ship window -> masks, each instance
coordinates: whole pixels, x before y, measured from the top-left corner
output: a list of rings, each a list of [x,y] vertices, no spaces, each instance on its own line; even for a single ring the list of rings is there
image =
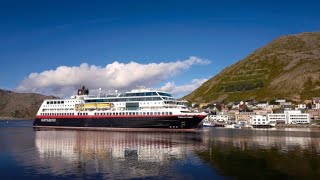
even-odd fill
[[[149,115],[149,112],[147,112],[147,115]]]
[[[170,112],[170,115],[172,115],[172,112]]]

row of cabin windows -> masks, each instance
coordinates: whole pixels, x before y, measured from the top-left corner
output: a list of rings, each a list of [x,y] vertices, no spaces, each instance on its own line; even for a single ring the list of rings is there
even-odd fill
[[[41,115],[60,115],[58,116],[62,115],[66,115],[66,116],[70,115],[74,115],[74,113],[41,113]]]
[[[95,115],[172,115],[172,112],[107,112],[105,113],[95,113]]]
[[[64,101],[47,101],[46,104],[63,104],[66,102]],[[67,103],[70,102],[81,102],[79,101],[66,101]]]
[[[47,101],[47,104],[64,104],[64,101]]]
[[[44,105],[44,107],[50,107],[48,108],[52,107],[50,108],[55,107],[72,107],[75,105],[71,104],[73,105]]]
[[[88,113],[78,113],[78,115],[88,115]]]
[[[156,101],[163,100],[159,97],[149,97],[145,98],[123,98],[107,99],[89,99],[85,100],[86,103],[95,102],[120,102],[135,101]]]
[[[96,113],[93,115],[172,115],[172,112],[108,112],[106,113]],[[41,113],[41,115],[45,115],[60,116],[64,116],[75,115],[74,113]],[[88,113],[78,113],[78,115],[88,115]]]
[[[76,115],[73,113],[41,113],[41,115],[50,115],[63,116]],[[78,115],[88,115],[88,113],[78,113]]]
[[[142,92],[140,93],[128,93],[122,94],[118,97],[124,97],[139,96],[157,96],[159,95],[155,92]]]

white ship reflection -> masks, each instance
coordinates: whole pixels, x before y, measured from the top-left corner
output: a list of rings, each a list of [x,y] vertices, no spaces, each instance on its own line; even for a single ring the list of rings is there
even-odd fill
[[[76,170],[87,173],[101,173],[108,172],[107,174],[113,177],[134,178],[153,176],[157,176],[168,171],[171,163],[176,160],[183,161],[189,153],[201,146],[201,139],[195,140],[195,134],[175,133],[144,133],[89,131],[35,131],[35,143],[39,156],[42,161],[46,162],[50,169],[57,173]]]

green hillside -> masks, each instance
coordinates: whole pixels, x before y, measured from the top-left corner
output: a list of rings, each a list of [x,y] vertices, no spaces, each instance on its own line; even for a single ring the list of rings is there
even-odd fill
[[[298,102],[306,99],[310,99],[315,96],[320,96],[320,32],[306,33],[281,37],[274,40],[262,48],[258,49],[242,60],[226,68],[218,74],[206,82],[193,92],[185,97],[188,101],[207,102],[237,101],[249,99],[264,100],[270,100],[279,97],[290,99]]]

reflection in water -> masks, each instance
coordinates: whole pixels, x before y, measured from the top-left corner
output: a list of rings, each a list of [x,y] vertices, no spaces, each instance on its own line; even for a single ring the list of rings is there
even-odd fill
[[[240,179],[269,179],[273,178],[282,179],[318,179],[320,176],[320,141],[319,132],[285,131],[265,131],[243,130],[241,132],[221,130],[216,129],[215,133],[211,131],[204,134],[203,137],[208,146],[206,150],[197,151],[196,153],[201,159],[210,164],[222,174]]]
[[[194,147],[201,143],[200,139],[195,139],[195,134],[146,133],[113,132],[85,131],[36,131],[35,138],[35,144],[41,160],[47,164],[57,174],[67,171],[71,172],[76,171],[89,174],[101,172],[109,177],[130,178],[160,176],[168,173],[171,163],[175,160],[184,160],[189,152],[195,150]]]
[[[209,128],[197,133],[158,133],[122,132],[55,130],[48,130],[34,131],[30,125],[23,121],[15,121],[0,125],[0,169],[2,179],[68,179],[72,178],[85,179],[128,179],[132,178],[161,179],[265,179],[320,179],[320,129],[286,129],[266,130]]]

